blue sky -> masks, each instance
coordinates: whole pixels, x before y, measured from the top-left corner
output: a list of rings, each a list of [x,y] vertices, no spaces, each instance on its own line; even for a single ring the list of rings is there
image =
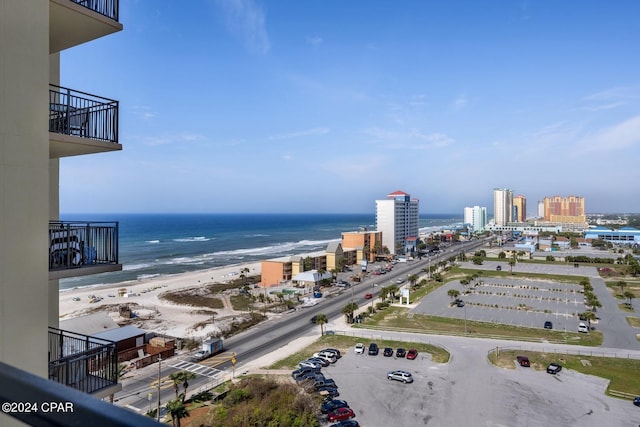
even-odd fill
[[[61,160],[61,212],[373,212],[374,201],[399,188],[420,199],[421,213],[461,213],[465,206],[481,205],[493,210],[493,188],[508,188],[527,197],[530,215],[543,196],[585,196],[587,212],[640,212],[640,1],[540,0],[534,1],[376,1],[196,0],[185,2],[162,0],[120,1],[123,31],[61,53],[61,85],[120,101],[120,136],[123,152],[68,158]]]

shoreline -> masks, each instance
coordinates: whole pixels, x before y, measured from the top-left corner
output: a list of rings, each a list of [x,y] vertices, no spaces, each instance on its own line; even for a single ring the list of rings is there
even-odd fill
[[[59,290],[59,320],[62,321],[93,313],[106,312],[115,322],[131,321],[137,326],[150,332],[156,332],[177,337],[192,338],[203,338],[218,331],[220,324],[194,327],[211,318],[211,312],[215,311],[216,319],[243,314],[232,309],[227,296],[221,295],[225,308],[207,311],[200,307],[173,304],[157,297],[163,292],[182,290],[204,286],[213,283],[223,283],[239,277],[241,269],[249,268],[248,276],[260,275],[261,271],[261,261],[213,268],[203,270],[159,276],[110,284],[72,288]],[[132,303],[132,311],[137,312],[137,317],[132,319],[119,319],[118,306]],[[119,295],[118,289],[126,289],[126,296]]]

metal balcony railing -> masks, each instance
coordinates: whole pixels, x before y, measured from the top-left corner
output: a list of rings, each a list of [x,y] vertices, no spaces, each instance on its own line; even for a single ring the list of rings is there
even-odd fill
[[[56,270],[78,268],[110,264],[118,264],[119,222],[85,222],[51,221],[49,225],[49,271]]]
[[[109,142],[118,143],[118,101],[50,84],[49,89],[49,131],[52,132]]]
[[[118,379],[118,366],[116,342],[49,327],[48,335],[49,365],[49,379],[89,394],[97,392],[103,389],[117,385]]]
[[[13,417],[31,426],[44,427],[93,426],[127,427],[157,427],[161,425],[152,419],[113,405],[81,392],[37,376],[4,363],[0,362],[0,396],[0,404],[5,415]],[[0,415],[0,423],[4,416]]]
[[[70,0],[104,16],[113,20],[118,21],[119,17],[119,0]]]

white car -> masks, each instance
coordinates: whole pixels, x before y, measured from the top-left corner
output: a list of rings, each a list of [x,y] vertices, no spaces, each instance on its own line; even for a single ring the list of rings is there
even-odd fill
[[[388,372],[387,377],[389,380],[393,380],[400,381],[406,384],[407,383],[412,383],[413,379],[411,373],[405,371],[399,370],[395,370],[397,371],[392,371]]]
[[[580,322],[578,326],[578,332],[588,333],[589,332],[589,328],[588,327],[585,323],[581,322]]]
[[[311,368],[319,369],[323,366],[319,363],[307,360],[299,363],[299,367],[302,368],[306,367]]]
[[[336,358],[334,354],[327,352],[320,352],[318,353],[314,353],[313,356],[315,358],[320,358],[325,360],[332,364],[336,362]]]
[[[365,349],[365,345],[362,343],[357,343],[355,347],[355,353],[358,354],[364,354]]]

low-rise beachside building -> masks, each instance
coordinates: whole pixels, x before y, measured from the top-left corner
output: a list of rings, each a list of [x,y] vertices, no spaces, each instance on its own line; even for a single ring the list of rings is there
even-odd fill
[[[599,226],[588,229],[584,233],[585,239],[600,239],[614,244],[629,245],[640,244],[640,230],[633,227],[625,227],[615,230],[608,228]]]
[[[342,232],[342,247],[345,252],[351,252],[356,255],[355,259],[349,259],[350,263],[344,265],[360,264],[365,258],[368,262],[372,262],[381,257],[386,257],[389,255],[384,253],[383,246],[382,231],[359,230],[359,231]]]

